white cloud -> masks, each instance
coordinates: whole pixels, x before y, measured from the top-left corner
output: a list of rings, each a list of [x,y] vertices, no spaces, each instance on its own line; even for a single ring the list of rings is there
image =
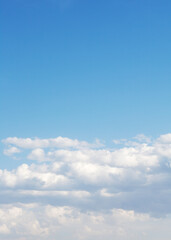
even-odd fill
[[[26,186],[44,188],[59,187],[67,185],[66,184],[70,185],[70,182],[67,177],[61,174],[56,174],[52,172],[48,171],[48,170],[46,166],[41,166],[39,171],[38,166],[37,168],[33,165],[30,166],[26,164],[22,164],[22,165],[17,168],[17,169],[10,171],[4,170],[0,170],[0,185],[4,187],[21,187]]]
[[[169,133],[167,134],[162,135],[157,139],[158,141],[159,142],[164,143],[168,143],[166,144],[171,143],[171,133]]]
[[[36,196],[62,196],[66,197],[83,198],[89,197],[92,195],[89,192],[85,191],[58,191],[52,190],[54,191],[34,190],[22,190],[18,191],[18,194],[23,195],[31,196],[29,195]]]
[[[48,158],[45,157],[45,153],[43,149],[39,148],[35,148],[37,149],[32,150],[30,154],[29,154],[27,158],[32,160],[36,160],[41,162],[46,161],[48,161]]]
[[[86,142],[64,138],[46,139],[31,139],[9,138],[2,141],[9,148],[5,154],[11,157],[13,153],[17,153],[24,162],[13,170],[0,170],[0,204],[7,203],[6,207],[3,206],[0,213],[0,234],[3,234],[3,239],[10,239],[11,234],[15,235],[15,239],[19,239],[36,240],[38,235],[43,239],[82,239],[91,240],[102,239],[106,236],[111,239],[115,236],[117,240],[135,239],[153,239],[162,239],[160,233],[153,235],[154,227],[159,227],[161,223],[171,223],[170,217],[167,215],[171,213],[171,189],[170,191],[171,177],[170,173],[171,169],[171,134],[165,134],[156,139],[150,140],[143,135],[138,135],[131,141],[124,140],[124,145],[118,148],[110,149],[106,147],[95,146]],[[28,239],[25,234],[33,229],[33,232]],[[165,240],[170,239],[170,235],[166,234],[162,231],[165,236]],[[26,225],[25,221],[31,221],[30,226]],[[16,149],[23,148],[21,153]],[[128,226],[127,221],[133,224]],[[19,206],[15,202],[20,202]],[[151,226],[148,228],[147,222]],[[34,165],[31,161],[35,161]],[[63,230],[67,228],[67,232]]]
[[[104,197],[112,197],[116,195],[112,193],[110,193],[108,192],[107,189],[104,188],[100,190],[100,194]]]
[[[88,211],[84,212],[79,209],[68,206],[55,206],[49,204],[45,205],[39,204],[24,204],[19,203],[11,205],[0,205],[0,236],[5,234],[7,239],[27,239],[31,240],[42,239],[53,239],[88,240],[101,240],[105,238],[110,239],[124,240],[130,239],[135,240],[139,239],[142,240],[161,239],[170,240],[171,235],[170,230],[171,219],[169,216],[163,219],[156,219],[146,214],[135,213],[133,210],[129,211],[121,209],[112,209],[107,212]]]
[[[22,151],[16,147],[11,147],[7,149],[6,149],[3,151],[4,155],[10,156],[16,153],[20,153]]]
[[[87,163],[77,162],[71,164],[71,169],[70,174],[71,174],[78,177],[77,178],[82,180],[86,183],[100,184],[104,183],[109,184],[112,182],[113,177],[121,178],[119,177],[123,174],[123,170],[119,168],[116,168],[105,165],[100,165],[91,163]]]
[[[10,230],[8,228],[6,224],[2,224],[1,226],[0,224],[0,234],[3,234],[1,235],[5,234],[9,234],[10,232]]]
[[[134,139],[140,142],[147,143],[151,143],[151,138],[146,136],[143,134],[139,134],[132,139]]]
[[[49,147],[56,148],[77,148],[75,149],[82,148],[91,148],[101,147],[102,145],[98,139],[94,142],[96,143],[89,144],[88,142],[84,141],[79,141],[76,139],[72,139],[61,137],[45,139],[35,138],[34,139],[28,138],[24,138],[10,137],[8,138],[3,140],[2,142],[5,144],[10,145],[14,145],[18,147],[27,149],[42,148],[51,148]]]

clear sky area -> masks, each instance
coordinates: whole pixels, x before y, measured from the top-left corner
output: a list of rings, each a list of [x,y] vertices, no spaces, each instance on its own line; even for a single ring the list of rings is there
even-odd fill
[[[154,136],[169,132],[171,119],[171,113],[169,105],[171,98],[170,90],[171,84],[170,78],[171,72],[170,64],[171,46],[171,30],[170,26],[171,18],[171,4],[169,0],[159,1],[113,0],[105,1],[35,0],[1,0],[1,60],[1,137],[15,136],[26,137],[50,137],[61,136],[89,140],[99,138],[107,141],[116,138],[132,137],[141,133]]]
[[[0,0],[0,194],[0,239],[7,240],[114,240],[171,240],[171,211],[171,106],[171,0],[81,0]]]

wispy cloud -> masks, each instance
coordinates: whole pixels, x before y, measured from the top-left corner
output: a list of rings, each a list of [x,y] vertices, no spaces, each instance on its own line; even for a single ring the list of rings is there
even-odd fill
[[[76,139],[71,139],[64,137],[51,138],[47,139],[33,138],[24,138],[10,137],[3,140],[2,141],[3,143],[7,145],[14,146],[26,149],[45,148],[73,148],[77,149],[86,148],[95,148],[100,147],[103,145],[98,139],[93,143],[89,143],[85,141],[79,141]]]

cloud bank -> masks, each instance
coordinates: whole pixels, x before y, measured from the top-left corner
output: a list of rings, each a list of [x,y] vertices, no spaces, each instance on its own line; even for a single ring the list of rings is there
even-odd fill
[[[31,138],[21,139],[23,138],[12,137],[2,140],[4,147],[4,155],[17,162],[17,158],[21,158],[23,163],[12,170],[4,169],[0,169],[0,235],[3,235],[3,239],[29,239],[33,240],[42,239],[88,239],[92,240],[108,238],[118,240],[131,239],[135,240],[140,239],[162,239],[169,240],[171,236],[169,229],[171,209],[171,134],[165,134],[156,139],[151,139],[143,135],[138,135],[130,140],[122,139],[113,141],[113,148],[106,147],[97,140],[93,143],[65,138],[60,137],[48,139]]]

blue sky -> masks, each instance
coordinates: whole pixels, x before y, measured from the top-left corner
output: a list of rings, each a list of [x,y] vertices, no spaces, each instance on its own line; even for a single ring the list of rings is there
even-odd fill
[[[127,240],[170,240],[171,210],[171,173],[171,135],[170,131],[171,115],[170,107],[171,97],[170,91],[171,87],[171,43],[171,2],[167,0],[160,1],[144,0],[100,0],[96,1],[60,0],[0,0],[0,37],[0,110],[1,114],[0,173],[0,239],[7,240],[46,240],[50,239],[73,240],[100,240],[104,239]]]
[[[170,1],[159,1],[98,1],[49,1],[45,0],[5,1],[1,0],[1,30],[2,34],[1,43],[1,138],[10,136],[31,137],[54,137],[58,135],[74,138],[92,140],[97,137],[106,140],[114,138],[132,137],[140,133],[155,136],[169,132],[171,117],[169,105],[170,97],[170,54],[171,50],[170,43],[171,34],[170,27]]]

